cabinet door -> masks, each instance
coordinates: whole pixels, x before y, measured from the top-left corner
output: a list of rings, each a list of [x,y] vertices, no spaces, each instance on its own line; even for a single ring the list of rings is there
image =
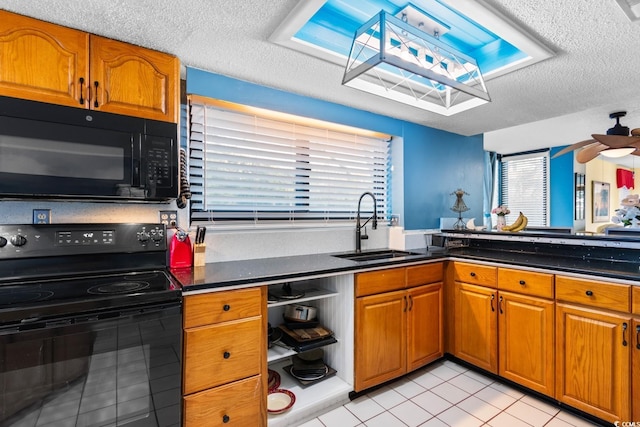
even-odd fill
[[[455,282],[456,291],[455,298],[455,320],[454,331],[455,339],[454,352],[456,356],[490,372],[497,373],[497,330],[497,293],[495,289],[463,283]]]
[[[97,110],[177,123],[178,116],[179,76],[179,61],[175,56],[92,35],[90,40],[91,62],[91,91],[90,108]]]
[[[611,422],[630,419],[630,341],[631,326],[629,317],[611,314],[597,310],[557,303],[556,316],[556,364],[557,368],[556,381],[557,399],[574,407]]]
[[[80,78],[87,82],[89,61],[88,56],[88,45],[89,35],[86,33],[0,10],[0,74],[0,95],[84,108],[86,93],[80,83]]]
[[[374,386],[406,373],[406,313],[408,305],[408,299],[405,291],[396,291],[382,294],[358,298],[356,300],[355,353],[355,390],[359,391]]]
[[[498,308],[499,316],[499,375],[516,382],[541,393],[554,397],[554,302],[550,300],[520,295],[501,291],[499,295]]]
[[[631,337],[632,337],[631,343],[632,349],[632,379],[633,377],[632,386],[632,404],[633,420],[640,420],[640,319],[634,319]]]
[[[407,293],[409,301],[407,316],[407,334],[408,338],[407,347],[407,370],[411,371],[443,356],[443,347],[442,282],[410,289]]]

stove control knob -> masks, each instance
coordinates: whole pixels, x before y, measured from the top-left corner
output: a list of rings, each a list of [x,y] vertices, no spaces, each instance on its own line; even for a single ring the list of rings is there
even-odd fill
[[[0,236],[0,248],[6,246],[7,242],[7,239],[3,237]]]
[[[27,239],[23,236],[19,234],[12,236],[10,239],[11,244],[14,246],[19,247],[24,245],[27,243]]]
[[[151,237],[152,240],[156,242],[161,241],[163,238],[163,234],[160,230],[152,229],[150,233]]]
[[[145,243],[149,241],[149,233],[145,231],[143,231],[138,233],[138,239],[141,243]]]

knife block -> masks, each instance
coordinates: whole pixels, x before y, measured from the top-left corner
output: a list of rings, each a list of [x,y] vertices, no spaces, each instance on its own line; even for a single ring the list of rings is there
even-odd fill
[[[204,243],[200,243],[198,244],[194,244],[193,249],[193,266],[196,267],[200,267],[205,265],[205,260],[206,244]]]

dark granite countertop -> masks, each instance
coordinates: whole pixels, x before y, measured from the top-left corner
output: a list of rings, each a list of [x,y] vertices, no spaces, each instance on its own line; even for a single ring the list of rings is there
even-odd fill
[[[640,263],[621,260],[610,260],[570,257],[564,257],[555,255],[543,254],[522,253],[498,250],[493,250],[474,248],[455,248],[448,251],[447,256],[456,258],[505,264],[523,267],[538,268],[571,273],[595,275],[605,278],[609,278],[629,280],[638,280],[640,286]]]
[[[259,283],[263,284],[282,283],[293,280],[300,280],[313,277],[346,274],[373,269],[398,266],[412,263],[438,260],[446,258],[446,252],[442,250],[429,251],[425,250],[410,250],[415,255],[382,260],[363,261],[359,262],[339,258],[327,253],[319,254],[279,257],[233,261],[209,263],[202,267],[170,270],[183,286],[183,293],[225,287],[237,287]]]
[[[255,284],[273,284],[324,276],[351,274],[362,271],[456,258],[523,267],[545,269],[570,273],[593,275],[608,278],[637,281],[640,286],[640,263],[620,260],[605,260],[543,254],[522,253],[502,250],[492,250],[484,248],[451,248],[446,251],[440,250],[416,250],[414,255],[389,259],[358,262],[336,257],[331,254],[317,254],[209,263],[202,267],[172,270],[172,274],[181,282],[185,294],[225,288],[243,287]]]

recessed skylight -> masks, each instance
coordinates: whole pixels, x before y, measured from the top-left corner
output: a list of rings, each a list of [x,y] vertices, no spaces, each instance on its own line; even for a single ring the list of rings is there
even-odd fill
[[[411,2],[394,0],[306,0],[298,5],[272,35],[271,41],[324,59],[345,66],[355,33],[361,26],[382,10],[395,16],[408,6],[412,6],[428,16],[441,29],[437,35],[441,41],[475,59],[485,79],[489,80],[551,57],[553,52],[498,12],[481,1],[439,0],[415,0]],[[336,79],[341,79],[342,75],[336,75]],[[458,108],[456,112],[465,110]]]

